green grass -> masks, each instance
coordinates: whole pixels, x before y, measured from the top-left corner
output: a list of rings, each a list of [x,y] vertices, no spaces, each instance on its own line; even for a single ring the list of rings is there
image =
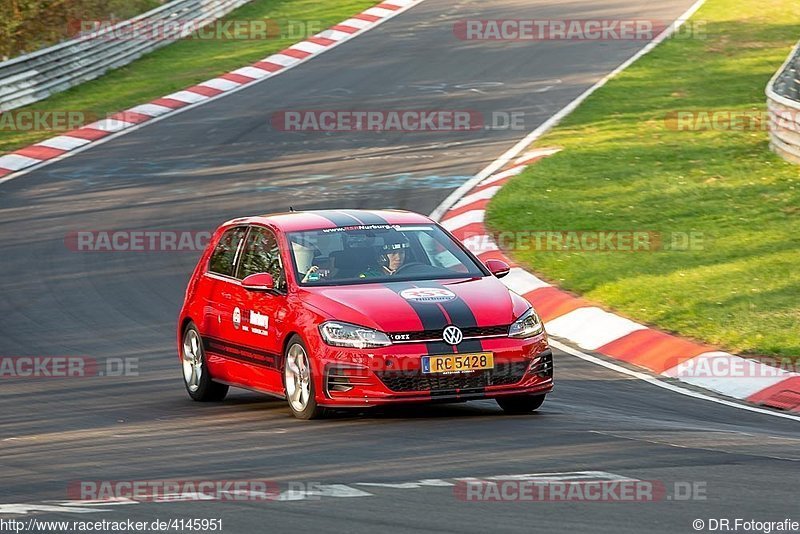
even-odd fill
[[[102,77],[18,110],[59,111],[88,111],[100,116],[132,107],[257,61],[302,39],[296,37],[246,40],[184,40],[165,47],[144,57],[129,65],[111,72]],[[313,24],[312,29],[319,31],[338,23],[378,3],[374,0],[255,0],[228,15],[227,20],[247,20],[270,19],[285,27],[284,21],[304,21]],[[0,152],[8,152],[53,136],[63,132],[0,130]]]
[[[800,36],[800,4],[795,0],[710,0],[694,17],[707,22],[705,39],[670,39],[593,95],[579,109],[535,145],[564,147],[563,151],[534,165],[508,184],[490,203],[487,221],[492,230],[644,230],[662,232],[702,232],[704,239],[702,250],[642,253],[511,251],[513,257],[550,281],[639,321],[741,353],[800,358],[800,167],[786,163],[769,151],[766,131],[678,131],[667,127],[665,117],[673,111],[765,111],[764,88]]]

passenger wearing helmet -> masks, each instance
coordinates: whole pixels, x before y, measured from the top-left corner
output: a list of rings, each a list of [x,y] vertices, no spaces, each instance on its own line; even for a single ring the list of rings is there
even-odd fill
[[[314,259],[317,252],[316,248],[313,244],[302,238],[294,238],[291,243],[293,253],[297,267],[299,273],[304,275],[301,281],[303,283],[314,281],[320,280],[320,270],[318,266],[313,264]]]

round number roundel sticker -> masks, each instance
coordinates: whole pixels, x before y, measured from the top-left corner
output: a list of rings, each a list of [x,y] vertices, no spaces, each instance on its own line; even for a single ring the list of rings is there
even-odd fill
[[[452,292],[443,288],[413,288],[404,290],[400,294],[400,296],[407,300],[417,302],[424,302],[431,303],[448,301],[456,298],[456,295]]]

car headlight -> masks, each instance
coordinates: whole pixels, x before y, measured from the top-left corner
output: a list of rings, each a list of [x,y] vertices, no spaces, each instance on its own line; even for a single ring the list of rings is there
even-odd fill
[[[360,326],[342,322],[330,321],[319,326],[321,335],[325,343],[334,346],[356,348],[366,348],[381,347],[393,344],[385,333],[379,331]]]
[[[528,338],[539,334],[543,332],[543,324],[533,308],[529,308],[526,312],[521,315],[509,328],[509,337],[516,338]]]

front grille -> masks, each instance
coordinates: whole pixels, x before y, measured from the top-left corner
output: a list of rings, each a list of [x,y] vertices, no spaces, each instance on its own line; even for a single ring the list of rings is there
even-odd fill
[[[514,384],[522,380],[529,363],[528,360],[510,363],[498,363],[493,370],[459,374],[422,374],[416,371],[392,371],[376,373],[382,382],[391,390],[397,392],[419,391],[444,392],[456,390],[477,390],[490,386]]]
[[[388,334],[393,341],[400,342],[439,341],[443,339],[443,329],[429,330],[406,332],[393,332]],[[471,327],[461,328],[464,338],[474,338],[506,336],[509,330],[509,325],[498,325],[500,326],[480,327]]]

